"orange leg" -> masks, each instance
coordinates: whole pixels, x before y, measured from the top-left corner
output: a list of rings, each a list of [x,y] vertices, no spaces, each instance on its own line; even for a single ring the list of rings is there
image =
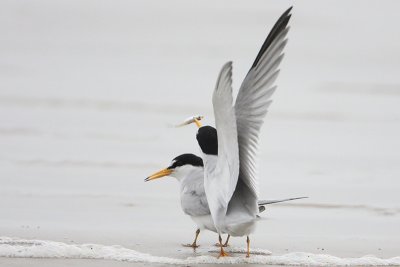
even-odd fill
[[[226,253],[223,249],[223,247],[221,235],[219,235],[220,252],[219,256],[218,257],[218,258],[223,257],[229,256],[230,255]]]
[[[246,258],[249,258],[250,256],[250,240],[248,235],[247,238],[247,251]]]
[[[230,236],[229,234],[225,242],[222,246],[224,247],[228,247],[228,243],[230,238]],[[216,247],[220,247],[221,246],[220,243],[216,243],[215,245]]]
[[[200,231],[200,229],[197,229],[196,232],[196,234],[194,242],[191,244],[186,244],[182,246],[187,247],[192,247],[193,249],[197,249],[196,248],[200,246],[198,244],[197,246],[197,241]]]
[[[227,247],[228,246],[229,238],[230,240],[230,235],[228,235],[228,236],[223,246],[223,247]]]

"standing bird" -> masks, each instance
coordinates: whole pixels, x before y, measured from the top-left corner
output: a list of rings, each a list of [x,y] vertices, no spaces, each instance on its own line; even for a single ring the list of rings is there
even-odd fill
[[[219,257],[227,256],[222,245],[221,233],[226,233],[232,236],[247,236],[247,258],[250,254],[250,242],[249,235],[254,231],[259,212],[258,205],[258,183],[256,157],[259,133],[269,106],[272,102],[271,97],[276,88],[274,83],[279,73],[279,66],[284,56],[283,50],[287,42],[286,36],[289,30],[288,23],[291,16],[289,7],[280,17],[268,35],[241,86],[234,107],[232,93],[232,62],[226,63],[220,72],[212,98],[215,119],[216,129],[210,126],[201,126],[198,120],[194,120],[199,127],[196,138],[201,149],[204,166],[204,187],[213,222],[219,236],[219,242],[221,246]]]
[[[166,176],[170,176],[176,178],[180,183],[180,194],[181,206],[184,213],[190,216],[197,226],[195,238],[192,244],[188,244],[183,246],[198,248],[197,242],[198,236],[201,230],[205,229],[216,232],[216,229],[212,220],[204,189],[204,175],[203,162],[201,158],[192,154],[183,154],[174,158],[171,163],[170,166],[146,178],[145,181],[149,181]]]
[[[166,176],[170,176],[176,178],[180,183],[180,194],[181,206],[184,213],[190,216],[197,226],[195,238],[192,244],[187,244],[182,246],[188,247],[197,248],[197,240],[201,230],[206,229],[213,232],[217,232],[212,219],[205,192],[204,187],[204,171],[202,159],[196,155],[187,153],[178,156],[173,159],[170,166],[146,178],[145,181],[151,181]],[[290,198],[292,199],[272,200],[266,200],[260,201],[259,206],[260,213],[265,210],[265,205],[298,199],[301,198]],[[229,235],[223,246],[226,247],[229,240]]]

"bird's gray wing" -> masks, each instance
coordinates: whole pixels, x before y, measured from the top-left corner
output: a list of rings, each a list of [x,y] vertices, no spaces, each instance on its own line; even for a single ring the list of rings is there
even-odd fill
[[[206,196],[204,189],[203,179],[202,177],[201,183],[188,184],[182,187],[181,188],[181,203],[182,209],[185,214],[192,216],[198,216],[209,215],[210,212]]]
[[[235,105],[235,113],[237,121],[237,129],[239,149],[240,169],[240,173],[239,177],[243,180],[253,195],[258,198],[257,166],[256,161],[256,154],[258,150],[258,141],[259,133],[269,106],[272,102],[271,97],[276,88],[274,83],[279,73],[279,66],[284,56],[283,51],[287,41],[286,36],[289,29],[288,24],[290,16],[291,7],[287,11],[282,14],[270,32],[262,46],[253,64],[243,82],[240,88]]]
[[[205,173],[205,190],[211,214],[216,225],[218,227],[220,220],[225,216],[229,202],[235,189],[237,183],[239,172],[239,156],[235,112],[233,107],[232,86],[232,62],[227,62],[222,68],[219,75],[212,99],[218,142],[218,153],[215,168],[209,172]]]

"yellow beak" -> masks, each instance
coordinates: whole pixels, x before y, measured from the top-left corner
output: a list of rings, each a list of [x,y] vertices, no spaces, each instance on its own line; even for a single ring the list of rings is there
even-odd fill
[[[199,120],[195,118],[194,117],[194,121],[198,128],[202,127],[202,124],[200,122],[200,120]]]
[[[146,182],[152,180],[160,178],[166,176],[170,175],[173,172],[171,171],[173,170],[165,168],[167,169],[164,169],[160,171],[153,174],[145,179]]]

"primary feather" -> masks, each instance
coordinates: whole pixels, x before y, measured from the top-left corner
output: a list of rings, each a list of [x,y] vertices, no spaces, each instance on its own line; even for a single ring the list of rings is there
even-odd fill
[[[204,181],[205,190],[212,218],[219,233],[225,232],[235,236],[247,235],[253,231],[259,210],[257,205],[258,197],[257,157],[259,133],[269,106],[272,102],[271,97],[276,88],[274,84],[279,74],[279,66],[283,58],[283,51],[287,41],[286,36],[289,30],[288,23],[291,17],[289,8],[278,20],[268,35],[241,86],[234,107],[232,93],[232,62],[225,63],[218,77],[212,100],[213,104],[216,128],[216,134],[210,128],[200,127],[197,137],[200,146],[203,152],[204,168],[205,168]],[[218,145],[214,149],[212,144]]]
[[[240,168],[240,178],[246,184],[253,195],[258,199],[257,162],[258,141],[260,129],[263,123],[269,107],[272,101],[271,97],[276,89],[274,83],[279,73],[279,65],[283,58],[283,50],[287,42],[286,36],[289,30],[288,23],[291,16],[290,14],[291,8],[289,8],[278,20],[266,39],[259,52],[252,66],[242,84],[236,99],[235,108],[239,148]]]

